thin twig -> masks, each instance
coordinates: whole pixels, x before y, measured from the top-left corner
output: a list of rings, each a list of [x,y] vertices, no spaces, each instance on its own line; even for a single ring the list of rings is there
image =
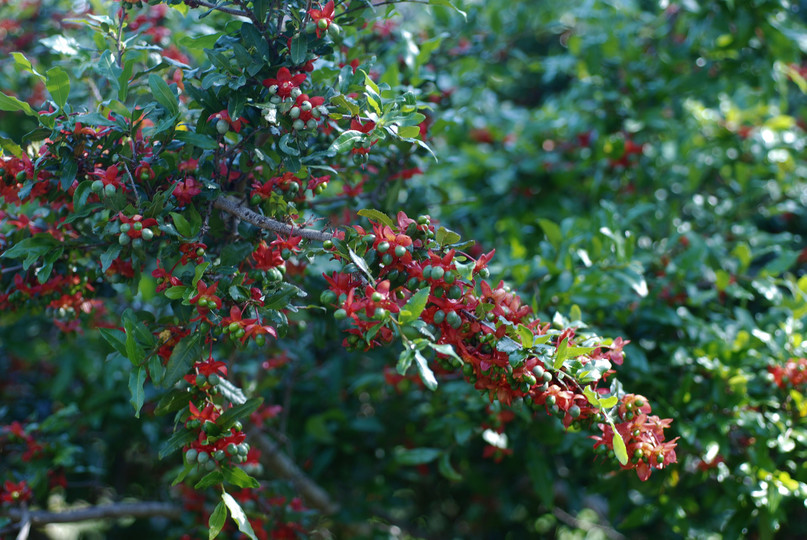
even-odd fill
[[[570,526],[587,531],[594,529],[597,529],[601,531],[609,538],[613,540],[624,540],[626,537],[614,529],[603,525],[588,521],[579,519],[556,507],[553,510],[553,514],[561,521]]]
[[[253,225],[262,229],[269,230],[289,236],[299,236],[306,239],[318,241],[324,241],[332,239],[333,235],[329,233],[313,229],[299,228],[268,218],[240,204],[236,199],[226,196],[221,196],[213,202],[215,207],[233,215]]]
[[[238,16],[249,18],[249,14],[245,11],[229,8],[223,7],[200,0],[194,0],[188,5],[195,6],[200,6],[209,8],[213,10]]]
[[[118,503],[95,506],[63,512],[38,511],[28,512],[28,523],[33,526],[37,526],[52,523],[71,523],[92,520],[111,519],[127,517],[133,517],[138,518],[162,516],[160,517],[178,518],[182,512],[182,508],[173,504],[157,502],[138,502],[136,503]],[[26,509],[10,509],[1,513],[0,516],[7,517],[14,522],[22,522],[25,518]]]
[[[27,540],[30,532],[31,526],[31,515],[28,509],[27,504],[23,503],[21,511],[21,518],[20,520],[22,524],[19,532],[17,536],[16,540]]]
[[[307,505],[327,515],[335,514],[339,509],[339,504],[332,500],[326,491],[303,473],[291,459],[285,454],[281,450],[275,442],[265,434],[257,430],[251,430],[248,434],[249,439],[261,450],[262,454],[261,462],[275,475],[291,482],[300,494]]]

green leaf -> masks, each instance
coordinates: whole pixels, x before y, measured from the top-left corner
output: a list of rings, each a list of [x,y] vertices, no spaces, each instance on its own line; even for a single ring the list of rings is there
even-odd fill
[[[614,406],[618,403],[618,396],[611,396],[607,398],[599,398],[599,405],[605,409],[609,409]]]
[[[584,395],[592,406],[596,407],[600,407],[600,402],[598,394],[590,387],[584,387],[583,392]]]
[[[437,344],[429,341],[427,345],[437,352],[442,354],[456,359],[462,362],[463,361],[455,352],[453,347],[449,344]]]
[[[349,255],[354,264],[364,273],[372,284],[375,284],[373,277],[365,260],[354,252],[352,248],[348,247]]]
[[[188,288],[187,286],[174,286],[170,288],[165,290],[164,293],[166,297],[173,300],[178,299],[183,297]]]
[[[170,116],[175,116],[179,114],[179,107],[177,98],[171,90],[167,83],[162,78],[156,74],[152,73],[149,77],[148,82],[154,99],[167,110]]]
[[[386,214],[378,210],[372,209],[364,209],[357,211],[358,215],[390,227],[395,227],[394,221]]]
[[[102,272],[106,272],[114,261],[119,255],[122,250],[122,246],[116,244],[109,247],[105,252],[100,255],[101,266]]]
[[[165,388],[171,387],[179,381],[189,371],[191,367],[201,355],[201,351],[200,338],[199,334],[193,334],[182,339],[174,348],[166,366],[166,372],[161,386]]]
[[[300,152],[299,149],[289,145],[289,142],[291,135],[290,133],[285,133],[280,139],[278,143],[278,148],[285,154],[293,156],[299,156]]]
[[[170,214],[172,217],[174,225],[177,231],[182,236],[190,238],[192,235],[192,230],[190,224],[186,218],[180,214],[175,212],[171,212]]]
[[[210,262],[203,262],[195,267],[194,276],[192,283],[192,287],[195,288],[203,276],[206,270],[210,264]]]
[[[62,109],[65,105],[69,96],[70,86],[70,80],[66,71],[59,67],[53,67],[46,72],[47,78],[46,86],[48,91],[51,95],[57,105]]]
[[[307,40],[304,34],[300,33],[292,39],[290,49],[291,60],[293,64],[298,65],[303,64],[305,61],[308,53],[307,46]]]
[[[413,295],[406,304],[402,307],[398,317],[398,322],[403,325],[407,324],[418,319],[425,308],[427,304],[430,293],[430,288],[423,288]]]
[[[135,410],[135,417],[139,419],[139,414],[145,400],[145,394],[144,387],[147,371],[145,366],[139,366],[135,371],[134,369],[130,372],[129,379],[129,388],[131,396],[130,402],[133,406]]]
[[[416,365],[422,380],[427,388],[433,391],[437,388],[438,384],[433,372],[429,367],[426,358],[417,350],[415,350],[415,355]]]
[[[450,455],[447,453],[443,453],[440,458],[438,465],[438,472],[446,478],[454,482],[462,481],[462,476],[455,470],[451,464],[450,459]]]
[[[616,456],[618,460],[621,465],[626,465],[628,461],[628,458],[626,446],[622,437],[618,432],[613,422],[610,423],[613,431],[613,448]]]
[[[418,138],[420,135],[420,128],[417,126],[407,126],[403,127],[398,127],[398,136],[404,139],[409,139]]]
[[[209,136],[189,131],[177,131],[174,135],[174,139],[178,140],[188,145],[196,147],[205,150],[214,150],[218,148],[219,144],[216,140]]]
[[[424,447],[420,448],[408,449],[399,446],[394,449],[394,459],[398,464],[408,466],[425,464],[433,461],[439,457],[442,453],[440,449]]]
[[[564,361],[567,357],[568,343],[568,338],[564,338],[558,346],[556,352],[555,361],[554,359],[553,367],[556,371],[562,367]]]
[[[550,243],[555,249],[559,249],[561,243],[563,238],[560,228],[553,222],[547,219],[538,219],[539,224],[543,230]]]
[[[463,18],[467,20],[467,15],[465,11],[461,10],[454,5],[450,0],[429,0],[429,4],[438,6],[442,6],[450,8],[458,13],[463,16]]]
[[[346,130],[337,137],[330,146],[328,152],[330,154],[338,154],[353,148],[356,141],[360,140],[366,135],[358,130]]]
[[[245,403],[230,408],[220,415],[216,422],[217,425],[224,431],[230,429],[236,421],[249,415],[256,410],[263,403],[263,398],[259,397],[249,398]]]
[[[227,516],[227,510],[223,501],[218,503],[213,512],[210,516],[208,524],[209,528],[209,540],[216,538],[223,528],[226,522]]]
[[[36,70],[28,59],[22,53],[18,52],[12,52],[11,54],[14,59],[17,66],[30,73],[34,75],[44,82],[45,77]]]
[[[135,327],[138,323],[131,311],[127,309],[124,313],[122,317],[126,334],[125,344],[127,357],[133,365],[138,366],[140,365],[141,361],[145,356],[145,352],[138,345],[135,339]]]
[[[398,361],[396,367],[396,371],[401,375],[405,375],[405,374],[414,358],[414,351],[410,349],[405,349],[400,353]]]
[[[184,36],[178,39],[178,43],[185,48],[194,49],[198,51],[202,51],[205,49],[214,47],[216,42],[223,34],[222,32],[192,37],[190,36]]]
[[[107,328],[99,328],[102,337],[119,353],[123,356],[126,356],[125,334],[122,330]]]
[[[172,389],[161,397],[157,405],[156,405],[154,413],[159,416],[174,412],[188,406],[189,400],[189,391],[177,389]]]
[[[34,111],[28,103],[21,101],[15,97],[9,96],[4,93],[0,92],[0,110],[13,112],[22,111],[26,114],[35,118],[39,119],[39,115]]]
[[[535,339],[533,332],[527,327],[521,324],[518,325],[517,330],[521,343],[522,347],[529,348],[533,346]]]
[[[227,493],[223,491],[222,495],[222,499],[227,506],[230,512],[232,518],[236,523],[240,532],[248,536],[252,540],[258,540],[243,510],[235,499]]]
[[[162,459],[176,451],[182,448],[182,447],[196,439],[197,435],[193,432],[182,428],[181,430],[174,433],[162,446],[158,454],[159,459]]]
[[[260,483],[254,478],[249,475],[241,468],[230,465],[228,466],[223,466],[222,469],[225,481],[238,487],[245,488],[256,488],[260,487]]]
[[[194,486],[194,489],[200,490],[204,489],[221,484],[223,481],[223,475],[221,471],[217,470],[213,470],[200,479]]]
[[[459,234],[443,227],[440,227],[437,232],[435,236],[435,241],[442,246],[453,244],[459,242],[461,238]]]

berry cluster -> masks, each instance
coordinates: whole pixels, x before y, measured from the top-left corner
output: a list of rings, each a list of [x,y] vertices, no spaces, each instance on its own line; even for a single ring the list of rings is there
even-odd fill
[[[442,371],[458,371],[483,394],[506,405],[521,400],[529,407],[561,418],[564,425],[588,428],[598,421],[603,433],[594,446],[612,449],[624,468],[635,468],[641,480],[648,479],[651,468],[660,468],[675,461],[675,441],[665,442],[663,431],[672,422],[651,415],[647,400],[629,394],[613,395],[611,389],[597,386],[612,373],[612,364],[622,364],[624,340],[619,339],[607,346],[596,339],[579,339],[574,328],[554,329],[532,317],[530,308],[502,282],[492,285],[484,279],[490,275],[487,266],[494,253],[484,254],[475,259],[460,250],[459,236],[445,229],[436,229],[427,215],[414,220],[400,212],[396,222],[376,213],[371,233],[358,225],[324,245],[344,266],[342,272],[324,276],[330,288],[321,295],[321,302],[334,308],[335,319],[350,321],[345,347],[367,349],[401,338],[407,350],[420,350],[423,344],[436,350],[436,361]],[[615,426],[628,450],[625,459],[611,427],[614,418],[622,421]]]

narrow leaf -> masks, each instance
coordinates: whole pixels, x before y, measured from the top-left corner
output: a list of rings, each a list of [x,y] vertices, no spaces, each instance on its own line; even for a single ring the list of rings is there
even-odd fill
[[[615,425],[611,421],[611,425],[613,432],[613,446],[615,454],[617,458],[621,465],[626,465],[628,461],[627,449],[623,439],[616,429]]]
[[[257,540],[255,533],[243,510],[235,499],[227,493],[223,491],[222,495],[222,499],[228,508],[232,518],[236,523],[240,532],[248,536],[252,540]]]
[[[209,528],[209,540],[216,538],[223,528],[226,522],[227,516],[227,510],[223,501],[218,503],[210,517],[208,522]]]
[[[149,77],[148,82],[154,99],[167,110],[170,116],[178,115],[179,111],[178,100],[166,82],[159,76],[153,73]]]
[[[556,356],[552,367],[556,370],[561,368],[565,359],[567,358],[568,342],[568,338],[564,338],[558,346],[556,352]]]
[[[433,372],[429,367],[426,358],[416,349],[415,354],[416,365],[422,380],[428,389],[433,390],[437,389],[438,383]]]
[[[144,386],[146,378],[146,370],[145,366],[139,366],[136,370],[134,369],[130,372],[129,379],[129,388],[131,396],[130,401],[135,410],[135,417],[139,419],[139,414],[145,399],[145,393]]]

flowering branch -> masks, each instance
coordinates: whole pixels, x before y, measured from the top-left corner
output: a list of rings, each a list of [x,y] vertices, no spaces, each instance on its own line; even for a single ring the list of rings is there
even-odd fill
[[[214,206],[262,229],[269,230],[289,236],[298,236],[310,240],[323,241],[331,239],[332,235],[329,233],[312,229],[298,228],[266,217],[257,213],[250,209],[243,206],[236,200],[230,197],[222,196],[214,201]]]

